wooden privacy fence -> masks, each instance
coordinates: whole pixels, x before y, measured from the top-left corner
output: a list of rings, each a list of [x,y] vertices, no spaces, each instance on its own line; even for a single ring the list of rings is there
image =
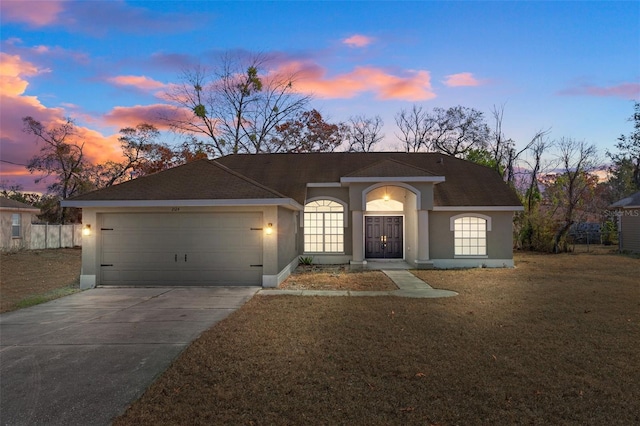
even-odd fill
[[[31,234],[28,249],[70,248],[77,246],[81,246],[82,242],[82,224],[59,225],[39,224],[31,224]]]

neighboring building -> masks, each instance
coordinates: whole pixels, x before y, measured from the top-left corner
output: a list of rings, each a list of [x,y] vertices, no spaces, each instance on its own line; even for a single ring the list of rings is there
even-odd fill
[[[5,197],[0,197],[0,250],[16,250],[30,248],[31,226],[32,223],[40,212],[40,209],[34,207]]]
[[[201,160],[64,201],[63,206],[83,208],[84,225],[92,230],[83,240],[83,259],[81,286],[85,288],[97,285],[250,285],[277,286],[297,266],[299,256],[313,256],[313,263],[364,265],[371,259],[403,259],[415,268],[490,267],[513,267],[513,213],[523,209],[517,196],[493,169],[441,154],[425,153],[310,153],[306,154],[276,154],[232,155],[213,160]]]
[[[619,246],[621,251],[626,251],[640,253],[640,191],[630,196],[618,201],[610,206],[609,208],[616,211],[618,222]]]

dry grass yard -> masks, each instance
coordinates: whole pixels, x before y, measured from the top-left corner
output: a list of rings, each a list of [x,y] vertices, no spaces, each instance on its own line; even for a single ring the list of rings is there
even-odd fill
[[[50,249],[48,250],[29,250],[14,252],[4,252],[0,254],[0,312],[5,312],[44,302],[79,291],[79,278],[81,266],[81,249]]]
[[[206,332],[192,344],[129,410],[115,421],[115,425],[200,424],[285,425],[496,425],[515,424],[538,425],[625,425],[640,424],[640,260],[615,254],[516,255],[517,269],[482,269],[447,271],[423,271],[416,273],[434,287],[457,291],[460,296],[443,299],[405,299],[394,297],[334,297],[256,296],[241,309]]]

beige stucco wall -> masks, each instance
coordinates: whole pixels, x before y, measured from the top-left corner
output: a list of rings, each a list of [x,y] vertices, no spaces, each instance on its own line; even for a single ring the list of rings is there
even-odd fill
[[[31,244],[31,232],[32,220],[34,220],[36,216],[34,213],[17,210],[3,210],[0,214],[0,249],[9,251],[14,250],[29,249]],[[13,214],[21,214],[21,236],[17,238],[12,236],[12,218]]]
[[[430,244],[429,250],[431,259],[454,259],[454,233],[450,228],[450,218],[458,215],[462,213],[475,213],[491,217],[492,225],[491,231],[487,231],[487,255],[485,259],[479,258],[475,262],[478,264],[489,264],[488,260],[513,260],[513,212],[503,212],[471,211],[467,212],[453,211],[430,211],[429,216]],[[491,265],[494,266],[504,266],[501,264]],[[472,263],[471,258],[467,258]],[[462,267],[463,262],[459,262]]]
[[[297,241],[298,228],[297,225],[296,212],[280,207],[278,209],[278,234],[278,270],[281,271],[298,256]]]
[[[638,209],[626,209],[620,210],[621,240],[621,249],[633,252],[640,252],[640,208]]]
[[[418,222],[416,206],[417,199],[415,195],[411,193],[408,193],[405,198],[404,207],[404,226],[405,230],[404,239],[404,258],[409,262],[413,262],[418,259]]]

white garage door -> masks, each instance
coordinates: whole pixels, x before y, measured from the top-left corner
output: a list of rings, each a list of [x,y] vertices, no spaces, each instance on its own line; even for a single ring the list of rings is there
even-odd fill
[[[262,285],[262,213],[173,213],[169,214],[105,214],[101,216],[100,285],[195,285],[199,286],[220,285]]]

